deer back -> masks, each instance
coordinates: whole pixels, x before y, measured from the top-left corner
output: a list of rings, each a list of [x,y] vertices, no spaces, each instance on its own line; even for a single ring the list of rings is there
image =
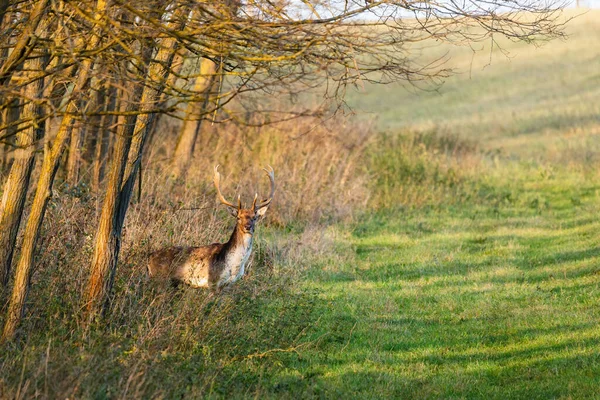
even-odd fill
[[[173,247],[162,249],[151,254],[149,262],[148,269],[150,276],[165,279],[170,279],[175,282],[182,282],[197,288],[208,288],[215,284],[218,280],[222,269],[222,263],[218,262],[218,255],[224,244],[215,243],[207,246],[195,247]]]

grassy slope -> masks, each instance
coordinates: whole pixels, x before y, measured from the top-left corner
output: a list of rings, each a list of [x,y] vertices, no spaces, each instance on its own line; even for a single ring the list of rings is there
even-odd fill
[[[469,207],[430,212],[381,213],[369,216],[348,239],[356,253],[355,262],[312,271],[310,287],[317,287],[334,307],[326,316],[328,326],[320,334],[337,336],[331,342],[303,355],[311,361],[300,365],[297,380],[299,386],[306,390],[308,372],[314,385],[362,398],[394,397],[399,398],[595,398],[600,392],[599,326],[600,275],[600,224],[595,216],[598,212],[598,186],[583,181],[569,182],[567,175],[551,178],[527,179],[515,189],[514,195],[526,199],[542,197],[544,206],[528,201],[502,207]]]
[[[423,61],[448,53],[453,57],[447,65],[459,73],[447,80],[442,86],[426,92],[409,87],[406,91],[394,85],[382,86],[366,86],[363,90],[350,92],[349,104],[358,111],[377,118],[379,128],[388,129],[406,128],[417,129],[428,129],[433,127],[481,141],[484,148],[498,150],[527,158],[537,158],[541,149],[563,162],[558,153],[568,148],[599,150],[600,146],[593,136],[600,132],[600,69],[600,10],[591,10],[567,24],[568,41],[556,40],[538,47],[498,40],[506,56],[495,47],[490,56],[490,43],[483,43],[473,46],[478,52],[474,54],[469,47],[437,46],[423,50]],[[576,15],[574,11],[569,11],[567,17]]]
[[[593,169],[600,146],[600,22],[600,13],[594,12],[572,23],[569,42],[553,42],[538,50],[504,43],[514,57],[511,61],[495,55],[493,64],[484,68],[489,54],[478,54],[473,60],[472,74],[452,78],[436,93],[408,93],[393,87],[367,87],[367,95],[354,98],[354,107],[378,113],[380,127],[428,130],[433,127],[477,140],[482,148],[506,155],[497,162],[487,184],[507,191],[506,201],[485,205],[471,204],[427,210],[389,210],[366,216],[343,242],[354,250],[354,260],[310,269],[305,285],[321,292],[322,303],[311,346],[297,356],[277,357],[282,366],[265,388],[265,393],[285,392],[361,398],[596,398],[600,393],[600,335],[598,303],[600,299],[600,223],[597,218],[600,205],[598,176],[581,171]],[[453,62],[459,67],[469,64],[471,55],[463,50]]]

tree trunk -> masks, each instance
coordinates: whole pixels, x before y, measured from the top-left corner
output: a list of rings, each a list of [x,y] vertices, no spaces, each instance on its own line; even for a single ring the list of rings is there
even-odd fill
[[[89,160],[94,153],[95,145],[100,133],[102,117],[94,114],[91,118],[81,119],[72,133],[68,153],[66,181],[72,186],[77,185],[81,179],[81,171],[83,160]],[[105,105],[104,103],[106,84],[97,77],[101,73],[100,69],[104,66],[96,65],[90,86],[94,89],[90,100],[82,109],[84,114],[89,111],[96,112],[103,110]]]
[[[141,113],[135,120],[135,124],[132,135],[126,134],[118,136],[105,197],[96,238],[94,255],[91,267],[91,272],[86,299],[86,305],[89,319],[93,318],[101,312],[107,312],[118,260],[122,229],[131,196],[135,178],[140,166],[143,149],[150,128],[152,124],[153,114]],[[152,62],[148,70],[147,77],[148,82],[165,82],[165,78],[171,65],[176,48],[176,40],[172,38],[165,38],[161,44],[156,56],[156,62]],[[140,98],[141,111],[153,108],[158,102],[164,87],[164,83],[157,86],[150,84],[144,86]]]
[[[35,144],[43,135],[43,123],[39,122],[43,110],[35,100],[40,98],[43,93],[43,79],[38,79],[24,88],[24,98],[33,99],[24,105],[21,117],[29,125],[18,133],[16,142],[18,149],[15,153],[13,162],[9,176],[5,185],[2,201],[0,205],[0,284],[5,287],[8,282],[13,255],[16,243],[16,239],[22,216],[35,156]],[[42,59],[38,57],[27,61],[26,69],[34,74],[42,70]]]
[[[91,188],[94,193],[98,193],[104,174],[105,157],[106,157],[108,141],[108,132],[102,130],[98,130],[94,150],[93,162],[92,171]]]
[[[14,336],[21,319],[31,276],[34,259],[35,246],[51,194],[54,180],[59,163],[66,146],[74,119],[73,115],[81,108],[77,96],[70,100],[66,108],[66,112],[56,136],[52,142],[52,146],[47,145],[45,149],[43,166],[39,178],[33,203],[24,234],[21,256],[15,272],[15,283],[13,287],[6,320],[2,336],[2,341],[11,340]],[[87,59],[82,62],[74,89],[80,93],[87,87],[93,63],[92,59]],[[95,27],[88,48],[96,49],[100,41],[100,36]],[[106,8],[106,1],[98,0],[96,17]]]
[[[194,92],[203,96],[202,101],[191,103],[187,106],[186,118],[183,124],[173,158],[173,178],[179,178],[184,177],[186,173],[194,153],[194,149],[201,126],[202,116],[207,110],[214,84],[217,70],[216,64],[211,60],[204,58],[200,64],[200,76],[197,77],[194,86]]]
[[[8,82],[9,82],[13,74],[27,58],[35,46],[31,43],[35,36],[33,34],[36,30],[46,10],[49,0],[39,0],[39,1],[30,14],[28,23],[24,28],[12,51],[0,68],[0,86],[4,86]]]
[[[3,148],[2,156],[2,160],[0,160],[0,173],[10,168],[11,157],[9,155],[13,150],[15,146],[15,138],[18,126],[18,122],[20,117],[20,103],[19,99],[14,99],[8,102],[7,109],[4,111],[2,123],[7,129],[0,131],[0,135]],[[0,214],[2,213],[0,205]]]
[[[109,176],[105,191],[105,195],[96,236],[95,247],[92,263],[92,270],[86,295],[86,305],[89,316],[93,317],[96,311],[100,310],[104,306],[112,286],[113,271],[115,270],[120,248],[120,237],[121,231],[117,226],[117,216],[119,208],[119,195],[132,138],[130,126],[134,124],[134,118],[128,118],[128,123],[120,127],[112,153]]]
[[[109,133],[107,130],[98,130],[94,150],[92,170],[91,186],[93,193],[98,193],[104,176],[104,168],[105,164],[108,145]]]
[[[58,161],[64,149],[69,133],[69,129],[59,131],[51,149],[45,148],[43,163],[34,199],[25,229],[20,257],[15,272],[15,279],[6,320],[1,340],[9,340],[13,338],[21,319],[25,301],[29,286],[34,259],[35,248],[48,203],[51,197],[53,181],[59,165]]]
[[[0,128],[0,178],[1,178],[8,163],[8,150],[9,152],[8,142],[11,135],[9,133],[7,128]],[[0,115],[0,127],[9,125],[10,111],[13,102],[9,99],[4,99],[1,105],[7,107]],[[3,21],[8,5],[8,0],[0,0],[0,29],[4,30]],[[0,65],[3,64],[8,55],[9,47],[7,46],[0,50]],[[15,104],[18,106],[18,102]]]
[[[20,258],[15,273],[15,282],[12,292],[5,326],[3,332],[2,340],[9,340],[14,337],[16,329],[21,319],[34,261],[35,246],[44,217],[48,202],[51,197],[52,188],[61,157],[66,147],[74,120],[73,115],[79,107],[75,99],[69,103],[57,134],[52,142],[52,146],[46,146],[42,168],[36,187],[36,191],[24,235]],[[80,75],[75,87],[82,90],[87,86],[91,62],[87,59],[82,66]]]
[[[98,193],[104,174],[105,160],[109,144],[110,128],[113,122],[113,116],[109,115],[102,115],[99,121],[94,150],[92,174],[91,185],[94,192]],[[106,93],[104,96],[102,103],[103,111],[116,110],[116,96],[117,92],[115,88],[107,84]]]
[[[110,141],[111,154],[108,175],[108,180],[104,189],[105,195],[100,213],[100,217],[97,230],[90,277],[85,298],[85,306],[90,322],[95,316],[97,311],[105,308],[108,298],[105,294],[110,293],[113,278],[107,279],[107,275],[116,268],[116,264],[120,247],[120,230],[116,230],[119,201],[119,196],[136,122],[136,115],[126,115],[136,111],[142,97],[144,89],[142,84],[137,83],[132,93],[127,91],[122,84],[114,103],[119,102],[119,114],[116,118],[117,124],[116,132],[110,136]],[[144,58],[150,57],[152,49],[144,48]],[[145,74],[144,64],[139,66]]]
[[[72,186],[79,184],[80,176],[81,158],[83,144],[85,139],[86,127],[82,120],[80,121],[72,127],[67,161],[67,174],[66,181]]]
[[[5,169],[5,167],[8,163],[8,153],[9,149],[8,148],[8,144],[1,142],[0,143],[0,180],[2,180],[3,173]],[[1,211],[0,209],[0,213],[1,215]]]

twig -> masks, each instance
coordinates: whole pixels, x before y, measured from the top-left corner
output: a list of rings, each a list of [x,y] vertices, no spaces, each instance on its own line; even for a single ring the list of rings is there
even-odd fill
[[[357,325],[358,321],[356,321],[351,330],[349,336],[348,341],[346,343],[340,351],[341,354],[348,346],[351,340],[352,336],[354,330]]]

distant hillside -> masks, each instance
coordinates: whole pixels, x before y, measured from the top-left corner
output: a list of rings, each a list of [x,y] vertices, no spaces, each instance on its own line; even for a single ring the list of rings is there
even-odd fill
[[[536,46],[500,40],[501,47],[508,55],[504,54],[495,47],[490,54],[490,42],[474,46],[480,51],[473,53],[469,47],[459,48],[443,45],[424,50],[425,57],[448,53],[452,56],[448,64],[458,72],[435,91],[418,90],[408,85],[366,85],[349,93],[349,104],[364,117],[376,119],[379,128],[389,130],[404,128],[420,130],[436,129],[477,139],[485,149],[500,151],[512,157],[569,161],[565,154],[576,148],[579,155],[582,148],[587,150],[593,158],[600,150],[600,10],[568,10],[566,16],[574,16],[578,13],[586,13],[567,23],[568,39],[556,40]]]

